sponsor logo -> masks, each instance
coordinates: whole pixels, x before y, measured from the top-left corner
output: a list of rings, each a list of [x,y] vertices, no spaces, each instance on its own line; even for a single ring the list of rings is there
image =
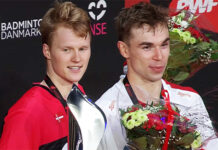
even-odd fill
[[[91,2],[88,6],[89,13],[90,17],[94,20],[99,20],[103,17],[106,12],[107,5],[105,0],[100,0],[96,3],[97,2]],[[100,9],[101,9],[101,5],[103,8],[99,14],[98,15],[94,14],[92,10],[93,8]]]
[[[39,36],[41,35],[38,28],[39,28],[41,19],[33,19],[31,20],[16,21],[10,22],[3,22],[0,24],[1,30],[1,40],[14,39],[19,38],[34,37]]]
[[[101,22],[98,20],[102,19],[105,14],[106,14],[107,4],[105,0],[98,0],[97,3],[95,0],[95,2],[93,1],[89,3],[88,8],[88,12],[90,16],[95,22],[91,24],[91,30],[93,35],[95,36],[99,35],[103,35],[107,34],[106,29],[107,31],[107,23],[105,22]],[[94,10],[97,10],[101,12],[99,13],[94,13]]]
[[[199,13],[203,13],[207,12],[208,13],[212,11],[214,8],[215,10],[214,6],[215,8],[218,4],[218,2],[214,2],[214,0],[178,0],[177,7],[177,9],[182,9],[188,6],[191,12],[194,13],[198,12]]]
[[[109,108],[112,112],[113,111],[116,101],[114,100],[113,100],[110,105]]]

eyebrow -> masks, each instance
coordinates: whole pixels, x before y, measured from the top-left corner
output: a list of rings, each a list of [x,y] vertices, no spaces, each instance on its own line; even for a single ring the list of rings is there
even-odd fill
[[[138,45],[140,46],[147,45],[150,46],[154,44],[151,42],[143,42]],[[161,43],[165,43],[169,41],[171,39],[168,37]]]
[[[169,37],[165,39],[162,43],[164,43],[170,41],[170,38]]]
[[[78,48],[89,48],[91,46],[87,45],[83,45]],[[74,49],[74,46],[63,46],[63,48]]]

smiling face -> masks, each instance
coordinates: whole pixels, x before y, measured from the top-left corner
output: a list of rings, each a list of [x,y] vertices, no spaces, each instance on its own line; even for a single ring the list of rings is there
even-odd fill
[[[91,54],[90,39],[90,35],[87,35],[87,37],[80,37],[75,34],[72,29],[63,26],[59,26],[52,36],[52,41],[50,46],[46,44],[43,44],[43,53],[44,55],[47,59],[47,72],[50,78],[57,83],[63,85],[67,85],[71,84],[76,83],[81,79],[87,68],[89,60]]]
[[[129,39],[128,44],[124,42],[120,41],[118,43],[118,47],[120,50],[121,55],[125,58],[126,58],[128,67],[128,71],[127,75],[129,80],[133,82],[137,81],[142,82],[140,81],[153,82],[160,81],[162,77],[167,64],[169,54],[170,50],[169,45],[169,32],[167,27],[159,25],[154,29],[150,29],[148,25],[143,25],[143,26],[139,28],[135,28],[135,27],[131,29],[130,34],[131,34]]]

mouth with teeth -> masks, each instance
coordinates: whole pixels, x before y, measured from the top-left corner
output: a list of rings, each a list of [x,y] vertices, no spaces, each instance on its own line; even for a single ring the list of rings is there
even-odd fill
[[[70,69],[70,70],[75,72],[76,70],[76,72],[81,71],[79,70],[83,67],[81,66],[69,66],[66,68]]]

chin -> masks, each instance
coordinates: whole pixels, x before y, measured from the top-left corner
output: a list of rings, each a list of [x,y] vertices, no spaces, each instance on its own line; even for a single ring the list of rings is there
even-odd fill
[[[152,82],[154,82],[158,81],[162,79],[162,75],[158,76],[153,76],[151,79]]]
[[[77,83],[81,80],[79,79],[75,79],[70,81],[72,81],[72,83]]]
[[[69,78],[67,79],[68,83],[74,84],[72,83],[78,83],[80,79],[81,78],[77,78],[73,77],[75,78]]]
[[[68,77],[68,79],[72,82],[79,82],[81,80],[82,76],[83,75],[75,74]]]

